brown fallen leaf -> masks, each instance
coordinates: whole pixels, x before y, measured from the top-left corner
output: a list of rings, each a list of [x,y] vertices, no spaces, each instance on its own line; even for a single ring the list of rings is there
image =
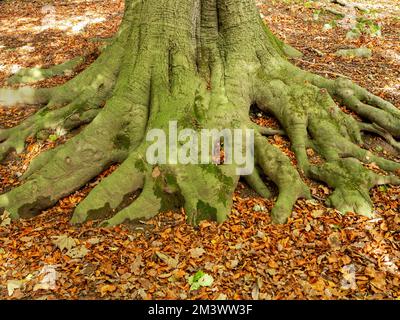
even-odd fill
[[[156,252],[156,255],[171,268],[175,268],[174,269],[178,266],[179,262],[179,260],[173,258],[168,255],[161,252]]]
[[[201,257],[205,252],[205,250],[201,247],[196,247],[198,248],[194,248],[189,250],[191,257],[197,259]]]
[[[131,266],[131,272],[135,274],[135,275],[139,275],[141,270],[141,268],[142,264],[143,266],[142,257],[140,254],[136,256],[134,261],[132,265]]]
[[[105,285],[101,286],[99,291],[100,291],[101,296],[104,297],[107,293],[116,291],[117,287],[114,285],[106,284],[108,285]]]

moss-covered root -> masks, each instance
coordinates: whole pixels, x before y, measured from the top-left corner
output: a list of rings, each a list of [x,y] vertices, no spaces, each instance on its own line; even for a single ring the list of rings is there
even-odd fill
[[[59,108],[75,101],[77,97],[85,96],[87,100],[110,93],[115,85],[116,78],[120,70],[121,62],[129,33],[125,27],[123,34],[101,54],[97,60],[81,73],[71,80],[62,85],[52,88],[42,88],[38,89],[30,87],[24,87],[16,89],[6,88],[0,88],[0,106],[9,107],[20,105],[46,105],[52,108]],[[63,64],[49,69],[29,69],[21,71],[9,79],[9,83],[13,83],[32,82],[67,72],[67,71],[83,62],[84,58],[79,57]]]
[[[135,166],[128,160],[126,168],[134,171],[140,168],[145,171],[145,180],[143,189],[140,195],[131,204],[120,211],[114,216],[101,225],[110,226],[120,224],[126,221],[131,221],[151,218],[161,211],[166,211],[183,206],[189,223],[196,226],[200,221],[207,220],[211,220],[222,222],[226,220],[230,213],[232,205],[232,196],[238,181],[239,177],[234,174],[234,166],[228,165],[217,166],[213,164],[207,165],[194,165],[156,166],[150,170],[144,168],[149,166],[138,160]]]
[[[400,137],[400,110],[389,102],[369,92],[365,89],[357,85],[350,80],[349,79],[341,78],[334,80],[325,79],[319,76],[309,74],[309,75],[305,77],[318,87],[327,89],[331,96],[340,100],[342,104],[346,106],[350,109],[369,122],[377,125],[388,133],[395,137]]]
[[[12,218],[25,217],[30,217],[49,207],[57,202],[61,198],[68,195],[81,187],[88,181],[103,171],[113,160],[112,140],[107,140],[100,143],[93,138],[78,136],[59,148],[55,154],[51,156],[51,161],[45,164],[22,185],[0,196],[0,208],[2,207],[11,213]]]
[[[24,149],[27,137],[36,137],[37,134],[43,130],[52,129],[56,129],[71,130],[83,124],[86,124],[92,121],[97,115],[100,109],[102,101],[105,97],[100,95],[96,99],[86,100],[87,101],[78,98],[72,103],[62,108],[53,110],[46,108],[41,109],[32,116],[24,121],[18,126],[0,131],[0,161],[2,161],[9,152],[13,150],[20,154]]]
[[[289,138],[299,166],[306,176],[325,182],[335,190],[327,203],[343,212],[353,212],[365,215],[372,215],[372,203],[369,197],[369,191],[373,186],[383,183],[398,183],[399,179],[394,176],[379,176],[362,165],[365,164],[374,164],[384,171],[393,172],[400,169],[400,164],[377,156],[361,147],[362,141],[360,131],[365,130],[378,132],[393,144],[397,143],[392,135],[399,129],[396,125],[399,111],[391,105],[372,95],[348,81],[334,81],[320,78],[312,84],[306,82],[300,83],[293,77],[294,83],[290,84],[281,80],[275,80],[269,81],[266,89],[262,90],[257,102],[260,106],[273,113],[282,125]],[[363,113],[368,119],[374,120],[375,124],[364,124],[359,122],[339,109],[331,97],[338,94],[347,97],[346,103],[355,99],[367,100],[377,106],[363,106],[369,110],[373,109],[380,116],[375,118],[369,114]],[[312,148],[326,160],[321,166],[311,166],[306,152],[307,146]],[[384,119],[389,120],[384,129],[377,125]]]
[[[0,106],[6,107],[10,107],[18,105],[47,105],[53,108],[57,108],[62,107],[74,101],[77,96],[85,95],[93,98],[105,91],[110,92],[113,88],[121,66],[123,57],[134,60],[135,50],[129,50],[135,48],[136,44],[136,40],[131,38],[132,25],[132,21],[139,11],[133,8],[138,2],[128,1],[124,16],[118,32],[115,37],[112,43],[105,48],[95,62],[86,69],[71,80],[64,84],[53,88],[36,89],[29,87],[25,87],[17,89],[0,88]],[[69,70],[83,62],[82,57],[78,57],[63,64],[46,70],[36,69],[23,70],[9,80],[14,83],[34,80],[55,75]],[[131,57],[127,57],[126,52],[127,47]]]
[[[54,148],[56,149],[50,149],[45,151],[41,153],[31,161],[27,169],[20,178],[21,182],[26,180],[35,173],[37,172],[53,159],[53,157],[57,154],[58,150],[58,148]]]
[[[225,221],[231,213],[232,199],[233,194],[238,182],[239,177],[235,173],[235,166],[231,165],[223,165],[207,164],[202,165],[178,166],[175,170],[177,185],[184,202],[184,207],[188,223],[196,225],[203,220],[211,220],[221,222]]]
[[[96,118],[78,135],[42,158],[35,163],[36,172],[31,171],[28,180],[21,186],[5,194],[0,196],[0,207],[4,207],[12,214],[13,218],[31,216],[52,205],[61,198],[68,195],[81,187],[87,182],[99,174],[112,163],[121,161],[127,157],[130,142],[128,137],[128,145],[120,143],[118,136],[124,128],[130,124],[126,116],[130,106],[122,105],[116,100],[110,100],[108,104]],[[135,134],[141,135],[143,124],[136,122],[137,131],[131,131],[132,140],[138,139]],[[114,120],[109,121],[112,115]],[[139,110],[135,110],[138,116]]]
[[[135,153],[123,162],[123,163],[116,171],[99,183],[79,205],[75,210],[71,222],[74,224],[83,222],[87,220],[104,218],[108,214],[113,213],[118,208],[125,205],[125,203],[132,194],[143,187],[145,174],[142,171],[135,167],[141,161],[139,153]]]
[[[133,203],[128,206],[120,211],[110,219],[103,222],[101,226],[105,227],[118,225],[128,221],[133,221],[141,219],[149,219],[153,217],[158,214],[161,210],[162,206],[162,198],[156,195],[155,190],[154,178],[147,174],[145,181],[143,189],[141,193],[138,198],[133,201]]]
[[[387,184],[400,184],[400,178],[393,176],[387,176],[379,175],[365,168],[357,159],[351,158],[337,160],[333,162],[329,162],[319,167],[315,166],[311,167],[310,172],[312,178],[323,181],[335,189],[329,198],[327,204],[344,213],[353,212],[366,216],[371,217],[373,213],[373,204],[369,195],[369,190],[376,185]]]
[[[299,174],[286,155],[285,155],[277,148],[269,144],[267,140],[261,136],[257,135],[255,139],[256,163],[262,168],[264,172],[278,187],[279,193],[277,201],[271,213],[272,217],[274,223],[285,223],[292,213],[292,209],[296,201],[300,198],[310,198],[310,192],[308,188],[301,178]]]
[[[388,143],[392,146],[398,150],[400,150],[400,142],[396,141],[393,137],[388,131],[376,124],[372,124],[360,122],[359,127],[360,131],[368,132],[373,133],[382,137]]]
[[[267,199],[271,198],[272,194],[271,192],[265,184],[262,179],[258,168],[255,168],[251,175],[248,175],[244,177],[248,185],[261,196]]]
[[[11,84],[30,83],[46,79],[65,74],[70,74],[80,65],[85,62],[85,57],[77,57],[73,59],[65,62],[59,65],[54,66],[49,68],[37,68],[39,67],[22,69],[12,76],[7,80],[7,84]]]

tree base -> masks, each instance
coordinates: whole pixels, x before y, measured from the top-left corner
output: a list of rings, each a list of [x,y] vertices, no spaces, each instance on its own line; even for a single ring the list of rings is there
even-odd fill
[[[35,90],[29,88],[0,90],[0,103],[10,105],[18,103],[43,103],[45,107],[17,127],[0,131],[0,159],[13,149],[22,152],[26,138],[47,129],[58,127],[68,130],[87,124],[83,131],[63,145],[37,156],[23,177],[24,185],[0,196],[0,207],[8,211],[12,218],[33,216],[79,188],[112,164],[122,163],[117,170],[99,184],[75,210],[72,222],[77,223],[114,214],[104,225],[114,225],[129,220],[150,218],[161,211],[183,205],[190,223],[195,224],[204,219],[225,220],[231,211],[232,196],[239,179],[234,164],[215,165],[151,164],[145,161],[149,144],[144,137],[152,128],[167,131],[169,121],[177,121],[179,128],[204,129],[255,129],[255,170],[246,180],[260,195],[268,198],[271,194],[261,177],[264,173],[280,190],[272,215],[274,223],[283,223],[287,220],[297,199],[311,196],[302,176],[322,181],[335,189],[327,203],[345,213],[349,211],[369,216],[373,211],[368,189],[380,184],[400,184],[400,179],[395,175],[378,175],[363,165],[373,163],[386,172],[398,172],[400,164],[376,156],[362,148],[362,131],[370,131],[380,135],[396,148],[400,146],[395,138],[400,136],[400,110],[345,79],[329,80],[303,71],[290,64],[283,55],[289,49],[272,35],[262,23],[252,1],[234,0],[207,0],[193,1],[171,1],[127,1],[124,19],[117,36],[88,69],[61,87]],[[297,160],[297,169],[279,149],[269,144],[264,135],[277,132],[256,126],[248,117],[251,104],[275,115],[289,139]],[[306,148],[311,148],[325,160],[321,165],[310,165]],[[366,122],[361,122],[339,109],[334,98],[363,118]],[[132,203],[127,203],[127,198],[135,192],[141,192]]]

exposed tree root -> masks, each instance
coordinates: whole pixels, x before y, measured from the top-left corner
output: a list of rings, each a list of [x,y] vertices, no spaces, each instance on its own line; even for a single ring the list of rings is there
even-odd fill
[[[400,143],[396,141],[390,133],[383,128],[376,124],[364,123],[359,123],[359,127],[361,131],[363,131],[377,134],[378,135],[385,139],[387,143],[388,143],[392,146],[398,150],[400,150]]]
[[[90,123],[97,115],[99,111],[101,100],[101,95],[98,98],[91,101],[78,101],[81,99],[78,99],[72,103],[60,109],[52,110],[49,108],[44,108],[40,110],[34,115],[18,126],[0,131],[0,141],[4,142],[0,146],[0,161],[12,150],[15,150],[18,154],[24,150],[25,142],[28,137],[34,137],[40,132],[44,130],[58,128],[67,130],[71,130],[84,124]]]
[[[232,195],[240,178],[237,173],[239,165],[229,163],[215,164],[177,163],[170,154],[184,150],[184,144],[174,145],[168,132],[170,121],[176,122],[179,129],[189,128],[199,133],[202,129],[255,129],[255,170],[245,178],[249,185],[263,197],[273,197],[262,178],[265,174],[278,188],[279,192],[272,214],[273,222],[282,223],[287,220],[297,199],[310,197],[310,192],[302,177],[320,180],[335,188],[327,203],[345,213],[349,211],[370,216],[374,210],[368,191],[377,184],[400,184],[400,179],[390,172],[398,172],[400,164],[374,155],[363,148],[362,130],[378,134],[394,147],[399,147],[400,125],[400,111],[394,106],[346,79],[329,80],[294,67],[283,57],[286,52],[296,53],[273,36],[260,20],[252,0],[231,0],[153,0],[143,1],[129,0],[126,4],[125,16],[118,34],[89,68],[62,86],[50,89],[0,89],[0,104],[37,103],[44,107],[17,127],[0,131],[0,159],[12,150],[22,151],[27,137],[36,135],[40,131],[59,127],[68,130],[87,124],[79,134],[66,143],[37,157],[23,176],[25,184],[0,196],[0,207],[10,212],[13,218],[31,216],[52,205],[59,199],[78,189],[114,162],[121,164],[114,173],[99,183],[75,211],[71,222],[80,223],[90,219],[107,219],[103,225],[115,225],[128,220],[145,219],[175,207],[184,207],[189,223],[196,224],[203,219],[213,219],[222,222],[229,216],[232,204]],[[167,132],[165,144],[169,147],[166,163],[152,163],[145,157],[149,146],[146,135],[152,128]],[[248,117],[251,104],[274,115],[284,130],[275,130],[256,126]],[[270,144],[263,135],[286,134],[297,159],[297,169],[283,152]],[[313,148],[325,161],[319,165],[310,164],[306,148]],[[343,112],[335,103],[334,98],[360,116],[362,122]],[[367,164],[374,164],[388,174],[379,175],[368,169]]]
[[[130,141],[120,140],[119,136],[128,125],[123,117],[126,111],[126,105],[117,108],[116,102],[110,100],[101,113],[78,135],[56,149],[46,152],[34,160],[26,175],[27,179],[23,185],[0,196],[0,207],[6,207],[13,218],[30,216],[52,205],[61,198],[78,189],[113,163],[119,162],[126,158],[128,154]],[[143,134],[137,130],[144,129],[139,127],[130,133],[133,141],[138,138],[134,136]],[[116,117],[110,121],[111,115]],[[141,109],[137,108],[137,115]]]
[[[260,175],[258,167],[251,175],[245,176],[245,179],[248,185],[261,196],[267,199],[272,197],[272,194],[268,187],[265,184]]]
[[[393,162],[376,156],[361,147],[362,141],[361,130],[372,131],[381,135],[395,147],[398,143],[393,137],[399,134],[400,123],[399,110],[389,103],[369,93],[346,79],[329,80],[297,70],[292,71],[289,66],[290,72],[295,72],[296,76],[283,79],[269,81],[267,73],[263,79],[264,89],[257,101],[260,107],[274,114],[279,120],[292,143],[292,149],[296,155],[299,168],[310,178],[320,180],[336,189],[328,200],[328,204],[343,212],[356,212],[368,216],[372,214],[372,205],[369,195],[369,191],[373,186],[385,183],[399,184],[399,177],[377,175],[362,165],[374,163],[384,170],[390,172],[394,172],[400,169],[400,163]],[[341,99],[342,103],[373,124],[358,123],[354,118],[341,111],[330,97]],[[306,151],[306,147],[313,147],[326,161],[322,166],[310,166]]]
[[[136,168],[135,167],[135,163],[141,160],[136,153],[131,156],[114,172],[108,177],[99,183],[90,193],[85,200],[80,203],[76,209],[73,217],[71,221],[73,223],[78,223],[86,221],[89,218],[102,218],[122,205],[126,197],[126,196],[144,187],[144,182],[145,174]]]
[[[48,68],[31,68],[23,69],[19,71],[7,80],[7,84],[31,83],[34,82],[54,77],[60,75],[67,74],[71,72],[85,61],[85,57],[77,57],[73,59],[64,63]]]
[[[308,188],[302,180],[299,174],[293,166],[288,158],[278,149],[270,144],[263,138],[258,136],[255,141],[256,151],[256,159],[263,171],[278,187],[279,191],[279,195],[276,203],[271,213],[274,222],[279,223],[286,222],[291,214],[292,207],[299,198],[310,198],[310,193]]]

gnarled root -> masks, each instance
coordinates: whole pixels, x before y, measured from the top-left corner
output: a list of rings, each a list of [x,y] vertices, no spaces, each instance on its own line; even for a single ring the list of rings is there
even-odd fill
[[[62,108],[54,110],[47,108],[42,109],[19,125],[9,129],[2,129],[0,132],[0,161],[3,160],[10,151],[14,150],[18,153],[21,153],[25,147],[25,142],[28,137],[35,137],[38,133],[48,129],[54,129],[58,128],[62,130],[71,130],[81,125],[89,123],[95,118],[99,111],[101,102],[103,97],[99,96],[98,99],[94,99],[91,101],[81,101],[78,99],[72,103]]]
[[[71,222],[74,223],[81,223],[89,219],[97,219],[101,218],[121,207],[128,196],[140,189],[144,186],[145,173],[135,167],[141,160],[139,153],[135,153],[125,160],[120,167],[108,177],[101,181],[77,207],[74,212]]]
[[[307,177],[325,182],[335,189],[327,204],[336,208],[344,213],[353,212],[369,216],[372,214],[373,205],[369,196],[369,190],[374,186],[384,183],[399,184],[400,179],[393,175],[379,175],[369,170],[364,164],[374,164],[386,172],[395,172],[400,169],[400,164],[392,161],[381,158],[362,148],[362,138],[361,131],[367,130],[382,135],[392,146],[399,146],[393,136],[399,136],[400,124],[399,110],[389,103],[369,93],[346,79],[329,80],[296,70],[297,76],[289,79],[268,79],[267,74],[262,81],[263,85],[257,100],[259,107],[274,114],[283,127],[291,142],[291,148],[295,152],[299,168]],[[351,116],[341,111],[333,101],[332,97],[338,98],[348,107],[372,124],[361,123]],[[317,165],[310,165],[306,150],[309,146],[324,158],[324,163]]]
[[[393,176],[382,176],[366,169],[359,161],[354,158],[344,158],[336,161],[328,162],[318,167],[314,166],[310,169],[310,177],[319,180],[324,181],[329,185],[335,189],[329,198],[327,204],[344,213],[351,212],[355,212],[365,216],[372,217],[372,203],[369,196],[369,190],[376,185],[387,184],[400,184],[400,178]]]
[[[278,149],[270,144],[263,138],[259,136],[256,136],[255,144],[256,152],[256,160],[263,171],[278,187],[279,193],[277,201],[271,213],[273,222],[278,223],[285,223],[291,214],[295,202],[300,198],[310,198],[311,196],[308,188],[302,180],[299,174],[293,166],[288,158]]]
[[[128,122],[123,118],[131,109],[132,105],[121,105],[116,100],[110,100],[100,114],[79,134],[66,143],[39,156],[32,164],[25,175],[26,183],[0,196],[0,207],[5,208],[14,218],[31,216],[52,205],[61,198],[73,192],[95,177],[113,163],[121,162],[127,157],[130,146],[134,148],[136,144],[142,137],[145,124],[141,120],[145,119],[146,109],[137,106],[131,113],[136,116],[136,122]],[[130,135],[122,136],[124,129],[136,123],[135,130],[130,131]],[[110,122],[111,115],[116,117]]]

